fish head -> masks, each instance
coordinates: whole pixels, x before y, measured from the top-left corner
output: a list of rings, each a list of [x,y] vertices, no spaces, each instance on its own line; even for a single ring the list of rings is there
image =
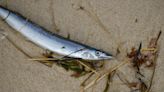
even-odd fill
[[[93,49],[85,49],[84,51],[83,49],[81,56],[82,54],[81,58],[82,56],[82,59],[91,60],[102,60],[111,59],[112,57],[112,55],[102,51]]]

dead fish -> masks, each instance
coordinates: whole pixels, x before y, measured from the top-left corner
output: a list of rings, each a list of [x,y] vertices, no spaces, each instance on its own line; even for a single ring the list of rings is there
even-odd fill
[[[41,47],[45,49],[49,50],[55,53],[57,53],[64,56],[74,58],[78,58],[86,60],[98,60],[111,59],[112,57],[112,55],[100,50],[94,48],[77,42],[70,40],[53,33],[51,33],[47,31],[42,27],[30,21],[19,14],[15,12],[9,10],[2,7],[0,7],[0,16],[8,25],[14,29],[19,32],[29,40]]]

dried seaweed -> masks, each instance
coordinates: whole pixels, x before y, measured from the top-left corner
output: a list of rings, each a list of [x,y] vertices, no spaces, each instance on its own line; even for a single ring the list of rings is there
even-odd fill
[[[141,61],[139,58],[139,55],[141,55],[140,51],[142,47],[142,43],[141,42],[137,51],[136,50],[136,55],[134,57],[132,61],[134,67],[137,68],[137,72],[140,73],[140,68],[139,68],[141,64],[140,60]]]
[[[115,71],[121,67],[122,66],[128,63],[130,61],[125,61],[123,62],[122,62],[107,70],[101,75],[97,75],[96,78],[89,83],[84,87],[84,91],[85,90],[91,87],[96,83],[103,79],[105,77],[110,74],[114,71]]]
[[[71,76],[74,77],[79,77],[89,73],[93,71],[94,73],[95,71],[95,70],[102,67],[104,65],[99,66],[98,64],[102,63],[100,62],[96,62],[98,63],[93,62],[80,59],[72,58],[68,58],[54,59],[52,55],[52,53],[48,54],[50,55],[45,55],[47,54],[43,55],[47,58],[49,58],[49,61],[52,62],[56,63],[57,65],[62,67],[66,70],[68,71],[70,70],[74,72]]]
[[[131,52],[127,54],[127,58],[128,57],[132,59],[132,61],[136,61],[132,63],[137,63],[134,65],[139,67],[144,64],[145,64],[146,67],[150,67],[154,66],[154,57],[156,56],[157,50],[157,42],[162,32],[160,31],[156,38],[152,38],[149,43],[148,47],[145,49],[143,49],[143,50],[141,49],[143,48],[139,49],[138,50],[138,51],[133,47],[131,50]],[[140,50],[142,50],[142,51],[142,52],[143,53],[138,54],[140,53],[137,54],[137,52]],[[143,52],[144,50],[145,52]]]
[[[131,52],[129,53],[127,53],[127,57],[130,58],[134,57],[136,55],[136,51],[135,47],[132,47]]]
[[[150,82],[150,84],[148,88],[145,92],[150,92],[153,81],[156,69],[156,63],[158,55],[158,52],[155,52],[154,59],[153,57],[154,62],[153,71]],[[157,36],[155,42],[154,40],[154,45],[155,46],[151,45],[156,48],[158,47],[157,44],[162,32],[160,29],[158,36],[157,34]]]
[[[107,92],[109,89],[111,81],[111,79],[113,76],[115,71],[122,66],[128,63],[129,61],[122,62],[114,67],[108,70],[105,73],[101,74],[100,74],[96,71],[100,68],[103,67],[104,63],[100,62],[92,62],[80,59],[70,58],[64,57],[60,59],[57,59],[53,57],[53,53],[52,52],[43,54],[44,58],[36,59],[31,57],[31,56],[26,53],[16,45],[15,44],[12,40],[7,37],[6,37],[15,47],[25,55],[30,58],[32,58],[31,60],[35,60],[40,62],[46,65],[51,67],[54,63],[64,68],[65,70],[70,71],[70,70],[74,72],[71,76],[76,78],[90,73],[89,77],[87,77],[81,85],[82,87],[83,85],[83,91],[84,91],[95,84],[102,79],[107,76],[108,76],[106,84],[106,86],[103,92]],[[134,67],[136,74],[142,75],[136,79],[138,79],[138,81],[136,82],[129,82],[125,77],[119,76],[120,80],[129,87],[133,91],[139,90],[141,92],[150,92],[153,80],[155,74],[156,64],[156,60],[158,56],[158,50],[159,52],[158,45],[158,41],[162,32],[160,31],[157,37],[151,39],[147,48],[142,48],[142,44],[141,42],[137,50],[135,47],[132,47],[131,52],[127,54],[127,56],[130,60]],[[140,67],[144,65],[145,66],[144,68],[146,69],[153,68],[153,70],[152,75],[150,80],[150,84],[146,83],[145,82],[141,77],[146,77],[140,71]],[[86,82],[91,78],[93,74],[97,74],[97,77],[92,81],[88,84],[85,85]],[[119,49],[118,51],[117,49],[118,53],[120,53]]]
[[[108,75],[105,88],[103,92],[108,92],[109,88],[110,88],[110,84],[112,80],[112,77],[115,75],[116,71],[111,72],[113,73],[108,74]]]
[[[160,30],[157,36],[157,37],[151,39],[148,46],[147,47],[147,48],[142,50],[142,53],[141,50],[139,54],[139,50],[143,49],[141,47],[141,45],[138,50],[137,50],[133,48],[132,48],[131,52],[126,55],[130,58],[131,58],[134,64],[134,67],[137,67],[137,71],[136,73],[141,75],[141,77],[138,77],[139,83],[140,81],[140,86],[139,88],[140,92],[149,92],[151,88],[152,82],[154,77],[156,65],[156,60],[158,56],[158,48],[157,44],[159,39],[162,32]],[[152,76],[150,82],[149,86],[147,86],[145,82],[143,82],[145,81],[140,78],[145,76],[141,74],[139,70],[140,70],[140,66],[142,65],[145,65],[145,68],[153,68]]]
[[[129,81],[129,79],[128,81],[126,77],[122,72],[118,71],[117,70],[117,75],[120,80],[126,85],[127,85],[130,89],[132,85]]]
[[[145,92],[146,91],[148,87],[147,86],[143,80],[139,78],[140,84],[140,89],[139,87],[140,92]]]

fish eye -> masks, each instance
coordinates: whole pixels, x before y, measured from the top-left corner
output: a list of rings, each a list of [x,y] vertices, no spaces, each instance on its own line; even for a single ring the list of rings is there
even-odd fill
[[[96,56],[100,56],[100,52],[98,51],[96,51],[95,54]]]

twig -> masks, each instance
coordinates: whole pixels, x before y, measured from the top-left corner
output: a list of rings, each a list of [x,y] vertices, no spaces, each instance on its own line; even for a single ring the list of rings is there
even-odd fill
[[[120,75],[121,71],[120,74],[118,71],[117,75],[118,77],[123,83],[129,87],[129,83],[131,83],[125,78],[125,74],[124,76],[122,72],[122,78]]]
[[[156,52],[158,50],[155,48],[143,48],[142,47],[141,52],[147,51],[151,51]]]
[[[93,76],[94,73],[92,72],[81,84],[81,86],[85,86],[86,81]]]
[[[154,59],[155,64],[153,68],[153,72],[151,77],[150,84],[147,90],[146,91],[146,92],[150,92],[150,91],[153,81],[156,69],[156,65],[158,54],[156,52],[156,55]]]
[[[77,60],[80,64],[87,68],[96,74],[100,75],[98,72],[90,67],[79,60]]]
[[[114,71],[110,74],[108,74],[107,83],[106,81],[106,86],[103,92],[107,92],[109,89],[111,80],[114,75],[116,71]]]
[[[44,60],[53,61],[58,60],[60,59],[52,58],[31,58],[27,60],[34,61],[39,61],[37,60],[42,61],[46,61]]]
[[[155,53],[154,61],[153,59],[155,66],[154,64],[153,71],[151,78],[150,84],[147,90],[146,91],[146,92],[150,92],[150,91],[153,81],[156,69],[156,66],[158,54],[158,49]],[[157,43],[161,35],[162,31],[160,30],[158,35],[157,36],[155,43],[155,46],[157,46]],[[157,47],[156,48],[157,50]]]
[[[157,34],[157,38],[155,44],[156,46],[157,44],[157,43],[162,33],[162,31],[160,29],[158,36]]]
[[[84,91],[85,90],[89,88],[93,85],[101,80],[109,74],[116,70],[122,66],[128,63],[130,61],[126,61],[122,62],[119,64],[108,70],[102,75],[101,76],[99,75],[92,81],[87,85],[84,87]]]
[[[140,75],[140,69],[138,63],[138,57],[140,54],[141,49],[142,47],[142,43],[140,43],[139,47],[133,60],[134,65],[137,69],[137,71]]]
[[[99,81],[97,81],[98,79],[99,77],[100,79],[100,75],[97,75],[96,78],[87,85],[84,87],[84,91],[85,90],[89,88],[95,84],[95,83]]]

